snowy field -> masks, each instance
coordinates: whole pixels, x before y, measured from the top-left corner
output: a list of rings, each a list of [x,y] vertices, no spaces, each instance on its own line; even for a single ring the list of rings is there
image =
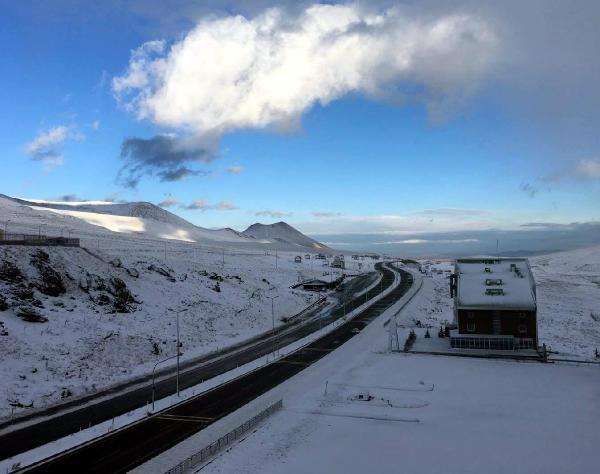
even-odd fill
[[[295,255],[315,252],[304,249],[277,252],[265,246],[203,240],[188,242],[157,238],[164,229],[159,221],[147,226],[155,233],[117,233],[70,216],[24,206],[0,199],[0,222],[6,222],[10,232],[59,234],[69,235],[82,238],[83,248],[0,246],[0,372],[0,418],[10,416],[14,406],[15,413],[48,406],[67,398],[86,394],[150,371],[156,362],[176,353],[176,311],[180,310],[180,330],[184,360],[210,352],[266,331],[272,327],[271,300],[266,296],[275,296],[275,324],[281,324],[280,318],[297,313],[318,297],[312,293],[289,289],[292,284],[310,277],[329,278],[328,269],[315,259],[294,263]],[[373,271],[373,261],[364,261],[361,271]],[[220,231],[207,231],[211,238],[220,238]],[[111,215],[104,215],[104,225],[112,225]],[[355,262],[349,272],[359,272]]]
[[[598,366],[585,366],[472,359],[391,353],[387,351],[388,338],[384,315],[346,344],[267,395],[272,400],[284,398],[284,409],[267,420],[264,425],[203,468],[201,473],[304,473],[308,472],[391,473],[537,473],[596,472],[597,460],[600,379]],[[424,321],[438,304],[431,292],[440,282],[426,277],[421,291],[398,316],[398,321],[408,325],[415,316]]]
[[[574,250],[530,258],[530,260],[537,286],[538,308],[538,322],[540,342],[544,342],[563,356],[580,356],[588,359],[593,358],[595,348],[600,351],[600,246]]]

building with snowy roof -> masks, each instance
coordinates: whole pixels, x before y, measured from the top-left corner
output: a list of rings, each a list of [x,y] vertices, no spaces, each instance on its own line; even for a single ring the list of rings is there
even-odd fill
[[[461,258],[456,261],[454,274],[450,276],[450,291],[454,301],[454,320],[456,328],[451,334],[451,347],[482,349],[501,349],[508,350],[537,348],[537,307],[535,282],[528,260],[524,258],[503,258],[483,257],[481,258]]]

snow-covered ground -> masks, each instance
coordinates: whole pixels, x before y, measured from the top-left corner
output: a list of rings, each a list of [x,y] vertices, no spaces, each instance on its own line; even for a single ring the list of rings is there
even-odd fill
[[[283,398],[285,408],[270,418],[258,429],[202,469],[201,473],[303,473],[307,472],[386,473],[408,472],[417,474],[458,473],[540,473],[593,472],[597,471],[597,459],[600,379],[598,366],[488,360],[393,353],[387,351],[387,328],[382,324],[392,312],[388,312],[339,349],[256,401],[257,407],[269,400]],[[424,320],[432,314],[427,311],[437,304],[430,294],[437,286],[436,276],[424,279],[422,290],[398,316],[398,322],[408,324],[415,317]]]
[[[600,246],[568,251],[530,258],[530,260],[537,286],[539,340],[565,356],[574,355],[592,359],[595,349],[600,350]]]
[[[34,410],[59,402],[63,398],[89,393],[151,370],[155,362],[175,353],[176,310],[187,309],[180,314],[180,332],[185,360],[215,350],[268,330],[272,325],[270,296],[279,296],[275,301],[276,325],[281,317],[294,315],[317,298],[315,294],[292,289],[289,286],[305,278],[322,277],[328,270],[321,261],[303,259],[302,263],[294,263],[294,256],[317,251],[279,249],[276,256],[272,247],[230,241],[235,238],[233,231],[209,231],[207,230],[197,231],[195,243],[175,240],[173,234],[161,239],[159,230],[179,222],[168,215],[166,223],[154,219],[156,216],[128,217],[108,213],[90,213],[102,217],[102,225],[91,225],[90,219],[17,204],[0,196],[0,224],[6,223],[9,233],[35,233],[81,237],[83,248],[0,246],[0,418],[11,415],[11,405],[33,405]],[[110,231],[122,219],[142,219],[145,229],[155,232]],[[373,271],[373,261],[364,261],[360,271]],[[46,322],[28,322],[23,310]],[[115,312],[121,304],[130,312]],[[60,281],[57,287],[48,288],[48,283]],[[16,413],[31,409],[17,406]],[[356,261],[350,272],[359,272]],[[219,242],[219,232],[228,234]],[[212,240],[202,237],[206,231]],[[136,207],[136,212],[148,211]]]

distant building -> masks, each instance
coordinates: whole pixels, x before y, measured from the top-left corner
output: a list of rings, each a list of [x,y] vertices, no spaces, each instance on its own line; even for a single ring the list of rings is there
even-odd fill
[[[311,256],[310,254],[305,254],[305,258],[306,260],[310,260]]]
[[[333,268],[338,268],[345,269],[345,260],[339,256],[336,256],[330,266]]]
[[[294,262],[297,263],[301,263],[302,261],[302,257],[299,255],[298,255],[294,258]]]
[[[302,282],[301,284],[304,290],[311,291],[325,291],[331,287],[330,283],[322,280],[316,279],[312,279]]]
[[[482,349],[536,349],[538,340],[537,329],[537,304],[535,283],[527,258],[463,258],[456,261],[454,274],[450,275],[450,293],[454,300],[454,321],[457,328],[451,332],[451,347]]]

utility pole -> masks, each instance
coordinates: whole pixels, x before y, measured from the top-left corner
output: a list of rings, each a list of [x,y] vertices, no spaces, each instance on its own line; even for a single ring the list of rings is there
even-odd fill
[[[164,242],[164,257],[166,263],[167,257],[167,244],[168,243]]]
[[[275,253],[275,258],[276,256],[275,260],[276,260],[275,264],[276,270],[278,267],[278,252],[276,248]]]
[[[274,299],[278,298],[280,296],[278,295],[276,296],[265,296],[270,299],[271,299],[272,307],[272,329],[273,349],[273,358],[275,358],[276,346],[275,330],[274,315]]]

